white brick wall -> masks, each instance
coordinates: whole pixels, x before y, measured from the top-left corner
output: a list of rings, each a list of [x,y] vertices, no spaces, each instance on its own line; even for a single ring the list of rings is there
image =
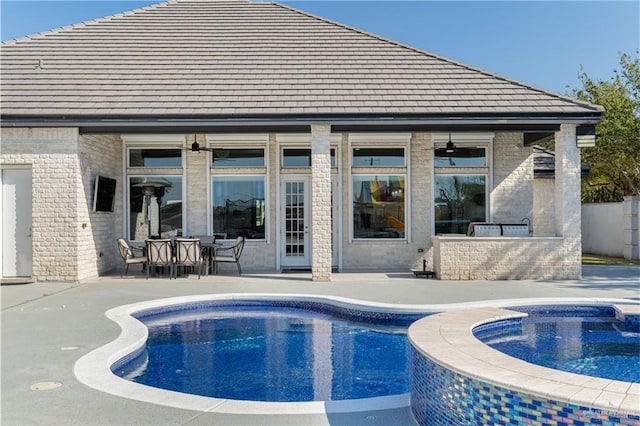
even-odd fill
[[[542,279],[568,279],[562,265],[563,247],[563,239],[554,237],[544,238],[531,237],[519,238],[485,238],[463,237],[434,237],[434,248],[435,270],[440,279],[449,280]]]
[[[187,229],[185,235],[207,235],[207,227],[209,220],[207,213],[207,204],[208,172],[210,165],[210,155],[206,152],[195,153],[188,150],[185,153],[186,159],[185,163],[186,187],[186,193],[188,205],[186,211],[186,222]],[[203,136],[197,141],[201,146],[206,147],[207,143]],[[188,141],[188,147],[193,141],[193,135]]]
[[[576,279],[581,277],[582,246],[581,241],[581,214],[580,183],[581,173],[580,152],[576,144],[576,125],[570,124],[562,124],[560,130],[555,133],[555,161],[556,165],[555,176],[555,203],[556,235],[564,237],[562,254],[564,275],[566,279]]]
[[[79,160],[77,198],[77,211],[78,255],[77,260],[79,281],[101,275],[121,266],[121,259],[116,247],[116,241],[123,233],[123,194],[125,182],[123,180],[122,142],[118,135],[82,135],[79,139]],[[99,175],[117,179],[114,212],[93,212],[93,202],[95,178]]]
[[[2,142],[0,160],[4,164],[30,164],[32,168],[32,189],[33,193],[32,212],[32,241],[33,277],[37,280],[55,280],[78,281],[78,264],[77,260],[78,248],[78,230],[77,189],[79,184],[78,139],[78,128],[2,128],[0,133]]]
[[[533,201],[533,208],[532,223],[534,235],[539,236],[555,236],[555,194],[554,179],[535,179],[533,183],[534,192]]]
[[[312,228],[313,232],[312,245],[312,281],[329,281],[331,277],[332,249],[331,196],[331,173],[330,150],[330,137],[331,127],[327,125],[311,125],[311,131],[312,135],[311,158],[312,167],[311,186]]]
[[[490,198],[491,213],[492,221],[502,223],[520,223],[525,216],[531,219],[533,208],[533,160],[532,147],[523,147],[523,133],[501,132],[495,134],[493,153],[493,187]]]

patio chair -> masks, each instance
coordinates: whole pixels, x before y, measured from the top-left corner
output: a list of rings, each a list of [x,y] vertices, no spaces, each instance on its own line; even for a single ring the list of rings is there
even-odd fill
[[[176,238],[175,243],[175,255],[174,272],[177,276],[177,270],[179,266],[186,267],[198,267],[198,278],[199,280],[202,274],[203,257],[201,245],[201,240],[196,238]]]
[[[217,266],[218,262],[236,263],[238,270],[238,274],[241,275],[241,271],[240,258],[241,257],[245,241],[245,237],[240,236],[236,238],[236,242],[232,246],[216,248],[215,253],[213,260],[215,263],[215,268],[217,273]]]
[[[123,267],[121,273],[121,279],[124,275],[128,275],[128,268],[130,264],[142,264],[144,270],[144,266],[147,262],[147,257],[143,255],[143,249],[139,247],[135,247],[130,244],[126,239],[121,238],[117,240],[118,247],[123,263]],[[140,253],[136,256],[136,251]]]
[[[171,239],[154,239],[152,240],[146,240],[147,250],[147,258],[148,262],[147,271],[147,280],[149,277],[149,272],[152,266],[161,267],[169,266],[170,272],[170,279],[173,274],[174,258],[172,251],[172,243]]]

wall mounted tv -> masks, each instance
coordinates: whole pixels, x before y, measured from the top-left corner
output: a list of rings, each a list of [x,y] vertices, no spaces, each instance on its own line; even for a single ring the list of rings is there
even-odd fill
[[[116,188],[116,180],[114,179],[102,176],[96,176],[94,188],[93,211],[99,212],[104,211],[113,213]]]

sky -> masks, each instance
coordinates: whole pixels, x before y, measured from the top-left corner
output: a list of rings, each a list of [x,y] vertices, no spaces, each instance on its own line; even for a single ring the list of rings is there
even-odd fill
[[[619,68],[619,52],[635,55],[640,46],[640,0],[626,1],[410,1],[378,1],[370,0],[348,1],[334,0],[328,1],[293,1],[285,0],[281,3],[372,33],[494,73],[562,94],[569,94],[572,88],[581,87],[578,75],[581,68],[594,80],[609,80]],[[158,1],[102,0],[57,1],[0,0],[1,27],[0,32],[2,42],[8,40],[160,2]]]

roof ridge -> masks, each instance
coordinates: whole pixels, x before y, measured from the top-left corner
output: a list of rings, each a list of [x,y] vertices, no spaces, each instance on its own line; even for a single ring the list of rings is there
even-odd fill
[[[90,23],[95,23],[104,22],[115,18],[133,14],[146,10],[153,9],[166,4],[175,3],[179,0],[166,0],[149,5],[134,9],[121,12],[106,16],[92,19],[60,27],[28,35],[5,41],[0,44],[5,45],[13,45],[19,42],[33,39],[36,36],[44,36],[57,34],[64,31],[76,28],[85,27]]]
[[[388,43],[428,56],[438,59],[469,70],[477,72],[529,89],[570,102],[577,105],[597,111],[604,111],[603,107],[583,101],[545,89],[524,82],[500,75],[490,71],[463,63],[438,54],[433,53],[395,40],[391,39],[345,24],[292,7],[272,0],[272,4],[306,16],[362,34],[379,40]]]

